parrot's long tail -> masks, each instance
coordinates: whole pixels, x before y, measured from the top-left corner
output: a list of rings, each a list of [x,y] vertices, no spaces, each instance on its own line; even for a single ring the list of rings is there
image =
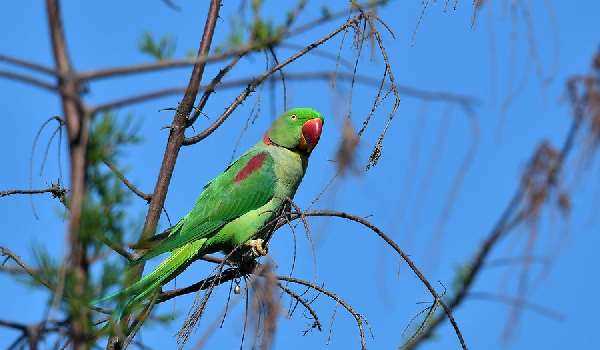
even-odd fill
[[[110,300],[117,299],[122,300],[117,307],[113,315],[113,320],[119,320],[127,310],[140,305],[154,293],[159,291],[161,286],[168,282],[181,272],[196,255],[200,254],[206,239],[200,239],[172,251],[171,255],[159,264],[154,270],[131,285],[115,293],[94,301],[92,303],[97,305]]]

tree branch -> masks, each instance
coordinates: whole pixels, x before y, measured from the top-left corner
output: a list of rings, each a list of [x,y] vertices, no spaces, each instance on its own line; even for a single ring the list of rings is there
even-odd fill
[[[92,113],[120,108],[145,102],[151,100],[179,94],[185,91],[184,85],[177,87],[163,88],[157,90],[117,99],[97,105],[91,108]],[[471,96],[442,91],[436,91],[420,89],[404,85],[398,85],[398,90],[401,95],[429,101],[443,101],[465,105],[475,105],[479,103],[477,99]],[[286,81],[309,82],[317,80],[323,80],[325,81],[334,79],[348,81],[352,81],[352,74],[345,72],[323,71],[318,71],[314,72],[290,72],[286,73]],[[235,88],[253,83],[254,78],[241,78],[225,81],[218,84],[219,88],[224,89]],[[378,79],[364,75],[355,75],[355,82],[369,86],[378,87],[382,84]],[[266,81],[276,81],[279,79],[271,76]],[[207,90],[210,86],[201,86],[199,90]],[[387,87],[385,83],[382,88]]]
[[[243,56],[243,54],[234,58],[225,68],[221,69],[217,75],[213,78],[211,82],[207,87],[203,89],[204,92],[197,107],[195,108],[194,113],[189,119],[188,117],[187,125],[188,127],[192,125],[203,111],[206,104],[210,96],[215,90],[216,86],[220,84],[222,79],[240,60]]]
[[[368,228],[375,233],[397,252],[400,256],[409,266],[413,272],[425,286],[434,299],[434,302],[440,305],[444,311],[445,315],[450,321],[458,338],[462,348],[467,350],[467,346],[460,330],[452,314],[452,309],[447,306],[435,289],[410,258],[400,247],[379,228],[363,218],[343,212],[326,210],[303,212],[302,214],[296,213],[291,213],[290,220],[295,220],[299,219],[303,216],[310,217],[336,217],[356,222]],[[237,268],[231,268],[216,276],[212,276],[199,282],[195,283],[190,286],[162,293],[158,296],[158,302],[163,302],[178,296],[191,293],[221,284],[225,282],[250,273],[254,272],[254,265]],[[279,220],[273,229],[276,230],[286,224],[287,220]],[[282,279],[286,281],[294,282],[290,276]]]
[[[0,77],[2,77],[34,86],[51,92],[56,93],[58,89],[58,87],[50,83],[48,83],[40,79],[27,75],[8,71],[0,70]]]
[[[68,55],[58,0],[46,0],[47,15],[53,54],[59,76],[58,83],[63,111],[65,116],[69,141],[70,165],[70,183],[71,189],[68,231],[69,250],[68,257],[68,267],[74,276],[73,298],[78,302],[84,301],[87,283],[87,268],[88,268],[85,243],[80,239],[80,230],[82,210],[86,189],[86,154],[88,139],[88,118],[79,97],[79,83],[73,78],[72,67]],[[89,326],[89,314],[87,308],[72,305],[71,310],[73,337],[73,349],[88,349],[87,334]]]
[[[365,219],[360,217],[343,212],[324,210],[319,211],[311,211],[302,213],[305,216],[338,217],[356,222],[368,228],[374,232],[399,254],[403,260],[407,263],[413,272],[425,286],[434,299],[434,302],[439,303],[447,317],[450,321],[458,338],[462,348],[466,350],[467,346],[460,330],[452,314],[452,309],[447,306],[428,280],[416,266],[410,257],[390,238],[376,226]],[[295,219],[300,218],[301,214],[296,214],[291,218]]]
[[[152,195],[145,193],[139,189],[125,177],[123,173],[118,169],[116,167],[112,162],[107,159],[103,159],[103,163],[114,173],[116,177],[120,179],[126,187],[130,189],[132,192],[145,201],[150,202]]]
[[[18,66],[26,68],[42,73],[50,75],[57,77],[60,76],[59,72],[50,67],[27,60],[22,59],[2,54],[0,54],[0,62],[6,62]]]
[[[562,321],[565,319],[565,315],[557,311],[521,298],[517,298],[503,295],[499,295],[486,292],[469,292],[468,297],[472,299],[488,300],[491,301],[498,302],[523,308],[555,320],[558,321]]]
[[[8,190],[0,191],[0,198],[2,197],[14,195],[27,195],[49,193],[55,198],[58,198],[62,203],[66,203],[65,196],[67,192],[67,189],[63,187],[58,184],[52,184],[51,187],[43,189],[29,189],[25,190],[19,189],[12,189]]]
[[[199,142],[214,132],[235,110],[255,89],[269,77],[280,70],[284,67],[293,62],[313,49],[321,45],[346,29],[354,25],[363,17],[361,14],[350,19],[345,23],[333,31],[322,38],[313,42],[281,63],[275,66],[250,82],[247,86],[226,109],[222,115],[210,126],[199,134],[185,139],[183,144],[187,146],[192,145]]]
[[[277,280],[285,281],[302,285],[317,290],[317,291],[326,295],[335,301],[343,307],[355,318],[360,335],[361,341],[361,349],[366,350],[366,339],[365,335],[363,322],[364,322],[363,316],[357,312],[343,299],[338,296],[332,292],[320,286],[310,282],[300,279],[292,277],[284,276],[277,276]]]
[[[322,331],[322,326],[319,319],[317,314],[310,304],[310,303],[305,300],[299,295],[293,291],[282,284],[278,283],[279,288],[283,290],[287,294],[302,305],[311,315],[313,319],[313,324],[310,328],[316,328],[320,331]]]
[[[204,279],[189,286],[160,293],[157,299],[156,304],[161,303],[182,295],[184,295],[211,288],[245,275],[251,274],[256,265],[247,265],[249,266],[244,266],[226,269],[221,273]]]
[[[246,45],[240,48],[233,49],[219,54],[191,59],[186,58],[182,59],[162,60],[162,61],[139,64],[127,66],[97,69],[80,72],[77,76],[80,81],[88,81],[149,72],[153,72],[166,69],[179,68],[195,65],[219,62],[235,56],[243,55],[260,50],[267,46],[276,44],[284,40],[303,33],[327,22],[350,15],[353,11],[354,13],[358,7],[365,8],[373,8],[381,5],[390,0],[381,0],[370,3],[353,6],[350,10],[347,9],[321,17],[315,20],[308,22],[294,30],[286,31],[266,42],[252,43]]]
[[[43,279],[39,276],[36,270],[28,265],[17,255],[7,248],[0,246],[0,255],[4,256],[8,259],[13,260],[18,266],[35,280],[39,283],[51,290],[54,289],[50,282]]]

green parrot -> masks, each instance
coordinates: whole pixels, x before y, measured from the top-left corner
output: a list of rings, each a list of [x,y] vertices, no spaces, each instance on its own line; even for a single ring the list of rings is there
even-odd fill
[[[321,114],[312,108],[295,108],[286,112],[276,119],[263,138],[235,161],[222,173],[208,183],[204,188],[191,211],[172,227],[167,237],[154,243],[133,264],[138,264],[165,253],[171,254],[152,271],[131,285],[114,294],[96,301],[95,304],[119,297],[125,299],[125,303],[118,307],[121,314],[126,308],[138,305],[159,291],[161,287],[179,274],[196,258],[202,255],[219,251],[229,253],[243,245],[256,257],[267,255],[265,241],[267,237],[261,237],[262,229],[280,213],[288,199],[293,198],[306,170],[309,156],[319,141],[324,120]]]

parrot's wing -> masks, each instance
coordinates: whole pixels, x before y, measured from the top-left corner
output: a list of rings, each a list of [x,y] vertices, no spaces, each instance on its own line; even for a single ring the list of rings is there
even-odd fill
[[[142,262],[196,240],[210,237],[226,224],[252,210],[259,208],[273,198],[276,179],[273,158],[265,151],[249,151],[232,164],[221,174],[206,185],[192,210],[174,226],[169,236],[159,242],[142,256],[137,262]]]

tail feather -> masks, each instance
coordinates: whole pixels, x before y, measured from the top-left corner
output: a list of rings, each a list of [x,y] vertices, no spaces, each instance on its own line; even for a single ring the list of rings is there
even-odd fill
[[[203,246],[207,239],[200,239],[180,248],[173,250],[170,256],[160,263],[154,270],[131,285],[115,293],[94,301],[95,305],[111,300],[118,299],[124,299],[118,305],[113,318],[120,319],[127,309],[140,305],[152,294],[159,290],[161,286],[165,284],[177,275],[182,268],[194,257],[201,252]]]
[[[181,219],[178,223],[168,230],[168,234],[160,236],[155,236],[149,240],[144,241],[132,246],[136,249],[143,249],[147,250],[138,258],[131,264],[136,265],[142,263],[166,252],[171,251],[176,251],[175,246],[169,242],[169,238],[177,235],[183,226],[188,215]]]

